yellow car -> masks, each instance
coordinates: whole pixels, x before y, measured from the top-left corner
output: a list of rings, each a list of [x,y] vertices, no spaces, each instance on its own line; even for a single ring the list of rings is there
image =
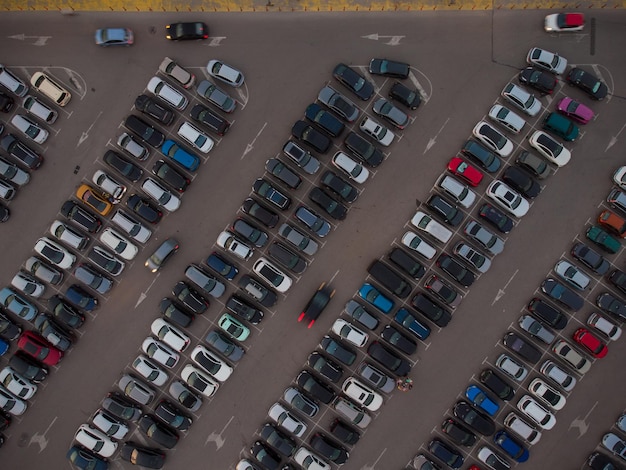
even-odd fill
[[[113,208],[113,205],[109,202],[98,192],[88,185],[84,184],[76,190],[76,196],[84,203],[95,210],[102,215],[105,216],[109,214]]]

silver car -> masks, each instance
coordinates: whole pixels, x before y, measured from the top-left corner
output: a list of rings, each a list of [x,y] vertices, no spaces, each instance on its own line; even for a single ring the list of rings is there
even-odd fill
[[[118,382],[118,386],[126,396],[143,405],[148,405],[154,400],[155,394],[154,390],[140,380],[128,374],[124,374]]]
[[[506,107],[496,104],[490,110],[488,114],[489,118],[511,132],[516,133],[520,133],[525,124],[525,120],[515,113]]]
[[[311,239],[311,238],[304,234],[294,227],[288,224],[282,224],[278,231],[278,234],[294,246],[300,251],[312,257],[317,251],[319,247],[318,243]]]
[[[353,102],[329,86],[325,86],[318,94],[318,100],[329,108],[337,113],[344,119],[349,122],[353,122],[358,118],[359,110]]]
[[[394,126],[400,129],[404,129],[409,122],[409,118],[408,115],[395,106],[385,98],[379,98],[373,105],[373,111],[387,120]]]
[[[508,355],[503,353],[497,359],[495,364],[498,368],[509,376],[516,380],[520,382],[524,380],[528,374],[528,369],[514,359]]]
[[[504,248],[504,241],[498,237],[479,223],[474,221],[469,221],[464,228],[464,234],[481,245],[484,248],[491,254],[496,255],[502,252]]]
[[[37,278],[50,284],[57,285],[63,281],[63,273],[36,257],[29,257],[24,264],[25,270],[31,273]]]
[[[149,150],[145,146],[141,144],[131,136],[126,133],[122,133],[118,138],[117,143],[120,147],[134,157],[141,161],[143,161],[147,159],[149,155]]]
[[[18,186],[22,186],[28,183],[30,179],[29,173],[23,170],[13,163],[9,161],[2,157],[0,157],[0,176],[1,176],[10,182]]]
[[[454,253],[458,256],[464,261],[472,267],[478,270],[479,272],[484,273],[489,269],[491,265],[491,261],[487,257],[468,245],[460,241],[454,248]]]
[[[45,285],[38,281],[35,277],[28,273],[23,271],[19,271],[13,278],[11,282],[11,285],[20,291],[32,297],[37,298],[41,296],[45,290]]]
[[[188,266],[185,272],[185,276],[196,285],[202,289],[202,291],[216,298],[220,297],[225,291],[225,286],[214,277],[207,274],[200,268],[194,264]]]
[[[377,389],[385,393],[390,393],[396,388],[396,381],[375,367],[363,361],[357,369],[358,374],[368,383]]]
[[[205,99],[226,113],[230,113],[234,111],[236,107],[236,101],[225,92],[215,85],[207,80],[203,80],[198,85],[196,89],[198,95]]]
[[[555,338],[555,334],[530,315],[524,315],[520,317],[519,322],[520,327],[531,335],[539,339],[547,344],[551,344]]]
[[[503,98],[510,102],[527,114],[531,116],[536,116],[542,108],[540,101],[536,99],[533,95],[529,93],[520,87],[509,82],[504,88],[501,94]]]
[[[579,290],[584,290],[588,288],[591,281],[589,277],[582,270],[565,260],[561,260],[554,266],[555,273],[569,284]]]
[[[304,149],[298,144],[290,140],[283,146],[283,153],[304,171],[309,174],[314,174],[320,169],[320,163],[311,153]]]

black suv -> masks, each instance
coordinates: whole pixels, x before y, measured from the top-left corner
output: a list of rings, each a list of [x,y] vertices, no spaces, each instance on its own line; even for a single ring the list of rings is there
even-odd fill
[[[269,256],[280,264],[296,274],[302,273],[307,268],[307,262],[298,255],[293,252],[280,242],[275,242],[269,247],[268,252]]]
[[[252,198],[248,198],[243,201],[242,209],[244,213],[248,214],[260,222],[268,228],[272,228],[276,226],[279,220],[279,216],[274,212],[259,203]]]
[[[443,327],[447,326],[451,319],[451,314],[432,300],[427,295],[420,293],[413,297],[411,302],[414,307],[427,318],[432,321],[438,326]]]
[[[344,140],[344,144],[348,150],[349,150],[358,158],[364,162],[364,163],[373,168],[379,166],[384,159],[384,155],[380,149],[379,149],[373,144],[364,138],[354,132],[350,132]]]
[[[434,211],[439,216],[448,224],[452,226],[458,226],[463,220],[463,213],[455,205],[439,195],[432,195],[427,202],[428,207]]]
[[[508,382],[503,379],[491,369],[487,368],[480,373],[479,378],[480,383],[484,384],[487,388],[493,392],[501,399],[507,401],[512,399],[515,395],[515,391],[512,386],[508,384]]]
[[[135,106],[138,110],[164,124],[169,126],[173,121],[174,117],[174,113],[171,108],[146,95],[138,95],[135,101]]]
[[[505,171],[503,175],[503,181],[513,188],[520,192],[524,196],[530,198],[535,198],[541,191],[541,185],[525,171],[515,166],[509,166]]]
[[[68,199],[61,207],[61,213],[67,218],[86,230],[91,233],[96,233],[102,228],[102,223],[100,219],[81,207],[76,203]]]
[[[337,195],[344,201],[350,203],[355,201],[358,195],[358,191],[349,183],[332,171],[328,170],[322,175],[320,182],[324,187],[331,189],[332,193]]]
[[[17,159],[29,168],[33,170],[38,168],[43,162],[43,158],[31,149],[12,134],[5,135],[0,142],[0,147],[9,154]]]
[[[129,115],[125,121],[125,127],[135,133],[140,139],[156,148],[160,147],[165,140],[164,134],[140,118],[134,115]]]
[[[400,298],[407,298],[413,288],[410,283],[388,266],[386,264],[379,261],[375,261],[369,266],[368,271],[371,276],[394,294]]]
[[[472,285],[476,277],[474,273],[469,270],[460,263],[447,254],[442,253],[436,261],[437,266],[449,275],[463,287],[468,287]]]
[[[264,315],[262,311],[251,305],[239,297],[235,295],[231,295],[231,296],[226,303],[226,308],[237,315],[243,318],[249,322],[253,324],[258,324],[262,320]]]
[[[228,130],[230,126],[229,122],[208,108],[198,104],[193,107],[190,113],[191,117],[196,121],[204,125],[207,129],[222,137]]]
[[[532,364],[536,364],[540,360],[542,355],[541,351],[517,334],[518,333],[510,332],[504,335],[503,341],[504,345]]]
[[[549,325],[558,330],[564,329],[568,322],[566,316],[561,311],[542,300],[538,298],[533,298],[529,303],[527,307],[530,312]]]
[[[388,256],[391,261],[414,279],[418,280],[422,278],[426,272],[426,268],[416,259],[401,248],[396,247],[392,249]]]

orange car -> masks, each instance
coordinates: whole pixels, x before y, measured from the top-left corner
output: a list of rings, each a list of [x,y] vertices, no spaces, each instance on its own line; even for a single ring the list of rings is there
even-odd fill
[[[609,231],[613,232],[618,235],[622,238],[626,238],[626,220],[609,210],[605,210],[599,215],[598,219],[598,223]]]
[[[95,210],[103,216],[107,216],[113,208],[113,205],[109,202],[97,191],[88,185],[84,184],[76,190],[76,196],[84,203]]]

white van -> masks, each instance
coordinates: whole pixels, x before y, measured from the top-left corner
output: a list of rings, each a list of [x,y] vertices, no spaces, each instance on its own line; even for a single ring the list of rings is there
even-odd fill
[[[465,208],[469,208],[475,202],[476,194],[464,184],[452,177],[445,174],[438,182],[438,187],[442,189],[447,194],[453,197],[455,201]]]
[[[518,435],[524,439],[530,444],[535,444],[539,441],[541,437],[541,433],[528,424],[520,418],[513,412],[510,412],[504,420],[504,426],[510,429]]]
[[[445,227],[440,223],[436,221],[429,215],[419,210],[411,219],[411,224],[417,228],[423,231],[442,243],[447,243],[452,236],[452,232]]]
[[[51,109],[46,105],[31,95],[27,95],[24,100],[23,105],[27,112],[49,124],[54,123],[58,117],[58,113],[54,110]]]
[[[31,79],[31,85],[40,92],[57,104],[62,107],[67,105],[72,97],[69,91],[68,91],[45,74],[41,72],[36,72]]]
[[[340,414],[344,416],[350,423],[355,425],[362,429],[366,428],[370,423],[372,419],[369,415],[352,403],[344,398],[338,396],[333,405],[334,409]]]

